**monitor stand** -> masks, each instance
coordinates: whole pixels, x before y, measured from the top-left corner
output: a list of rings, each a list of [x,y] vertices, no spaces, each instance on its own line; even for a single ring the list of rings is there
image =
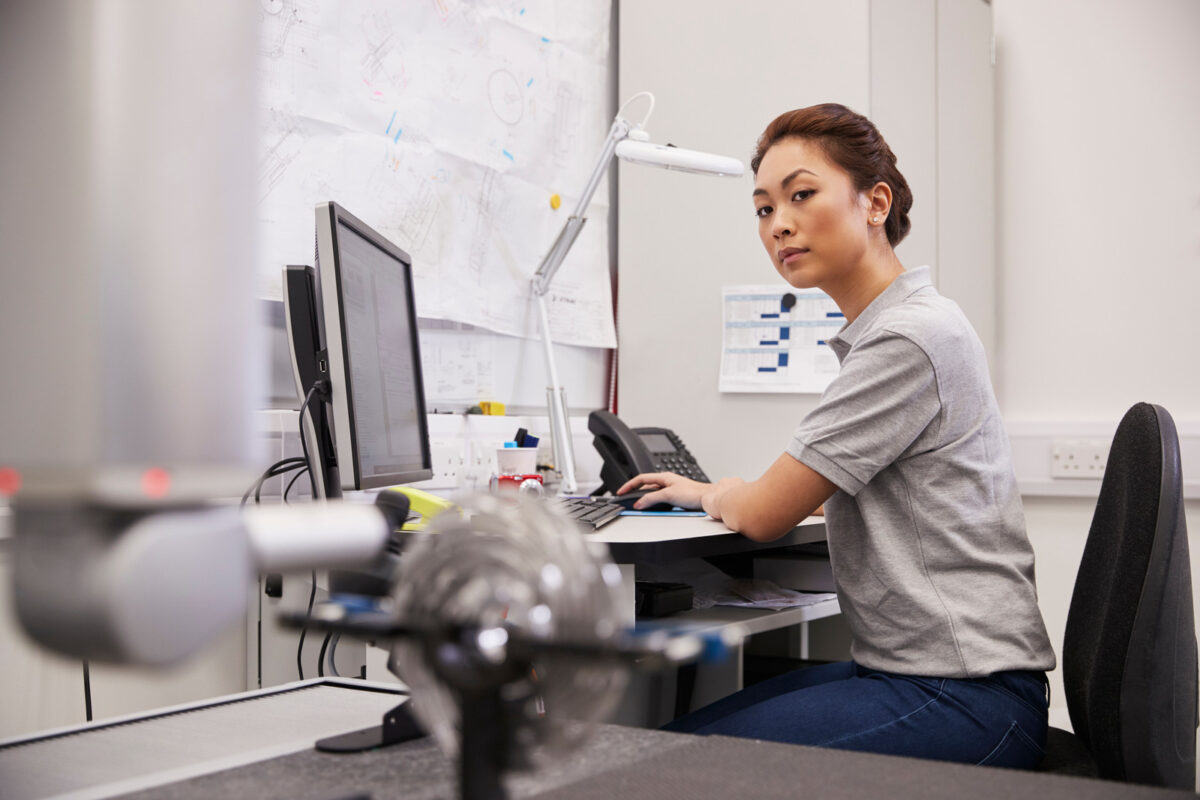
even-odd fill
[[[318,740],[315,744],[316,749],[323,752],[338,753],[354,753],[381,748],[417,739],[426,736],[425,732],[419,727],[410,710],[410,700],[406,700],[384,714],[381,725],[370,727],[347,733]]]

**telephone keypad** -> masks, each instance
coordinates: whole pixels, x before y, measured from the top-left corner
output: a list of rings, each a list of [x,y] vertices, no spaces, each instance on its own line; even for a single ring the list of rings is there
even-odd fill
[[[666,434],[676,448],[676,453],[657,454],[657,463],[656,468],[660,471],[669,471],[697,481],[709,482],[709,479],[699,467],[691,453],[673,433],[667,432]]]

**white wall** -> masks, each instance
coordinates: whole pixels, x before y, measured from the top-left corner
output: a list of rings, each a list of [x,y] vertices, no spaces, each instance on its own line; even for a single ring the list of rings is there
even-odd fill
[[[781,4],[758,0],[704,16],[685,0],[637,0],[620,6],[619,92],[625,97],[640,89],[653,89],[659,102],[648,128],[652,137],[746,159],[765,124],[783,110],[826,101],[841,102],[874,118],[899,154],[899,163],[915,193],[913,234],[898,250],[906,265],[933,264],[937,283],[961,304],[991,351],[995,328],[991,8],[981,0],[875,0],[835,3],[819,0]],[[748,217],[751,175],[737,181],[674,174],[622,163],[619,168],[618,261],[619,412],[631,425],[669,425],[683,438],[710,475],[758,476],[781,452],[797,422],[818,403],[818,395],[721,394],[715,390],[721,355],[720,287],[748,283],[779,284]]]
[[[1200,338],[1200,52],[1200,4],[1192,0],[1149,0],[1137,4],[1115,0],[993,0],[996,43],[998,347],[1001,405],[1010,424],[1094,420],[1114,423],[1132,403],[1144,400],[1164,405],[1180,422],[1200,420],[1200,359],[1194,353]],[[1075,575],[1095,499],[1025,498],[1029,533],[1036,552],[1040,602],[1056,648],[1060,645]],[[1190,501],[1187,506],[1194,579],[1200,575],[1200,502]],[[1052,721],[1065,721],[1060,671],[1052,674]]]
[[[1131,404],[1143,399],[1165,405],[1178,420],[1200,418],[1200,363],[1193,348],[1200,339],[1200,72],[1200,4],[1192,0],[1055,0],[994,0],[994,19],[997,41],[998,247],[1002,286],[999,298],[1002,405],[1009,419],[1116,419]]]
[[[632,426],[658,425],[675,429],[713,479],[730,474],[754,479],[782,452],[797,421],[816,404],[816,396],[717,393],[721,343],[721,286],[736,284],[774,284],[780,281],[757,237],[751,200],[752,176],[735,179],[692,175],[619,164],[618,209],[618,382],[619,414]],[[658,101],[647,128],[653,140],[733,156],[748,162],[757,138],[767,123],[784,109],[835,100],[865,111],[870,101],[869,2],[754,0],[699,12],[690,0],[629,0],[620,5],[619,93],[625,98],[640,90],[653,91]]]

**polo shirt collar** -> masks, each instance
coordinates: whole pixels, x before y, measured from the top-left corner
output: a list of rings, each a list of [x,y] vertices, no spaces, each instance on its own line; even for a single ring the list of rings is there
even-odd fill
[[[918,290],[932,285],[929,266],[920,266],[902,273],[862,311],[854,321],[846,324],[828,342],[840,361],[872,323],[883,311],[902,302]]]

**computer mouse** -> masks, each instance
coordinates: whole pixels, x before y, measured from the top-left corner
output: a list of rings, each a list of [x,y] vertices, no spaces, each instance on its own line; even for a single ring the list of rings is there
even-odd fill
[[[613,495],[605,499],[619,504],[628,509],[632,509],[635,502],[642,497],[655,491],[659,491],[656,489],[645,489],[641,490],[634,490],[622,495]],[[637,509],[644,511],[670,511],[676,507],[669,503],[657,503],[647,508]]]

